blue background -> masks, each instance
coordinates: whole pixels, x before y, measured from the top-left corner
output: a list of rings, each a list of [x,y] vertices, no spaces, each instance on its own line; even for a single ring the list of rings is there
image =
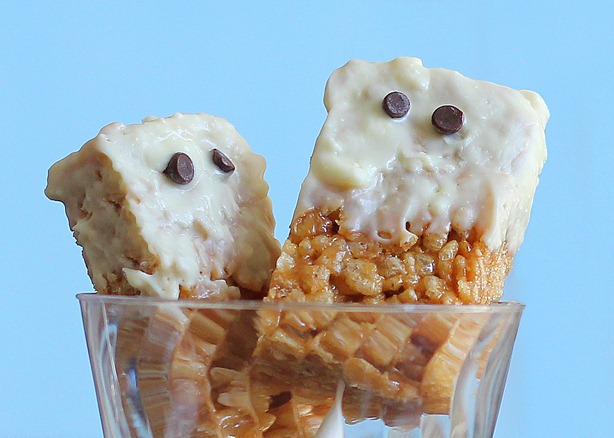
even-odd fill
[[[506,298],[527,303],[495,437],[606,437],[614,427],[614,309],[612,224],[614,191],[612,140],[614,52],[611,5],[609,1],[404,1],[361,2],[183,2],[179,4],[148,2],[3,2],[0,12],[0,189],[2,193],[1,236],[2,302],[0,309],[0,437],[91,437],[102,436],[76,295],[91,288],[81,256],[69,231],[62,206],[43,197],[47,167],[83,144],[109,122],[137,123],[147,114],[162,116],[178,112],[206,112],[227,118],[268,162],[267,174],[278,224],[277,237],[284,238],[315,139],[326,115],[321,98],[328,74],[351,58],[385,61],[401,55],[422,57],[426,66],[458,69],[467,76],[538,91],[550,106],[551,118],[547,130],[549,155],[535,199],[531,223],[506,288]]]

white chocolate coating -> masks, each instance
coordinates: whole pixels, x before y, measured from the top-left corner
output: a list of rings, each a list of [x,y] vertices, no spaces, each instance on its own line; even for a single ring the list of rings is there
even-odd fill
[[[367,233],[374,239],[396,243],[408,240],[409,232],[420,235],[427,230],[434,232],[476,230],[481,239],[493,250],[507,242],[509,251],[515,252],[522,241],[528,222],[535,189],[546,155],[544,130],[549,114],[541,97],[531,91],[518,91],[488,82],[469,79],[454,71],[424,67],[418,58],[398,58],[389,62],[377,63],[353,60],[334,72],[327,83],[324,100],[328,115],[315,146],[309,173],[302,186],[295,216],[313,207],[328,211],[343,208],[342,231]],[[453,105],[464,111],[464,125],[457,133],[445,135],[438,132],[431,123],[431,115],[440,105]],[[391,119],[382,108],[383,98],[392,91],[399,91],[408,96],[411,106],[408,115],[400,119]]]
[[[343,382],[339,382],[338,384],[334,402],[319,428],[315,438],[342,438],[345,436],[344,431],[344,426],[345,422],[342,409],[342,402],[345,385]]]
[[[226,120],[203,114],[178,114],[166,118],[147,117],[142,124],[128,125],[112,122],[79,150],[57,163],[50,169],[46,194],[51,198],[63,202],[78,244],[83,247],[90,275],[97,290],[109,292],[110,274],[121,269],[128,283],[141,294],[169,298],[177,298],[181,288],[193,290],[201,296],[216,295],[237,296],[237,285],[256,291],[266,286],[279,251],[279,245],[273,236],[274,223],[266,182],[262,179],[266,163],[262,157],[253,153],[246,142]],[[162,172],[175,152],[183,152],[193,160],[195,172],[193,180],[185,185],[176,184]],[[228,156],[237,168],[231,173],[224,173],[211,161],[214,147]],[[155,266],[148,269],[130,265],[131,260],[140,258],[125,253],[134,251],[137,246]],[[110,191],[119,192],[121,201],[117,214],[109,204]]]

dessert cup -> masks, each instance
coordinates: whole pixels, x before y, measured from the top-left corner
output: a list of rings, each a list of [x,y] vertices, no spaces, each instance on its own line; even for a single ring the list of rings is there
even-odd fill
[[[513,302],[484,305],[414,305],[332,304],[291,302],[172,300],[87,293],[78,294],[103,428],[105,437],[338,437],[342,428],[346,437],[424,437],[485,438],[493,435],[523,306]],[[320,425],[325,421],[334,430],[326,436]]]

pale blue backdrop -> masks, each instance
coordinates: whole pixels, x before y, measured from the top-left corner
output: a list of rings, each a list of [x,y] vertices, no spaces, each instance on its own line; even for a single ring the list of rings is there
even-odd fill
[[[398,1],[344,2],[2,2],[0,9],[0,165],[2,270],[0,316],[0,437],[101,437],[101,430],[75,292],[91,290],[79,249],[74,245],[61,205],[43,198],[47,167],[78,147],[111,120],[134,124],[149,114],[162,116],[178,112],[207,112],[229,119],[257,152],[265,156],[280,238],[284,238],[311,150],[325,116],[321,95],[330,72],[354,57],[380,62],[402,55],[420,56],[426,65],[456,69],[469,76],[540,92],[553,114],[547,129],[549,156],[537,193],[530,225],[507,286],[506,298],[527,303],[495,437],[613,437],[614,419],[614,366],[613,209],[614,53],[611,1]]]

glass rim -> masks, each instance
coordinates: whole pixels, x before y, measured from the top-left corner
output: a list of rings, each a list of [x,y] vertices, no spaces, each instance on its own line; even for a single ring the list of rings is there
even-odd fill
[[[360,303],[339,303],[284,301],[234,300],[174,299],[155,297],[116,295],[100,294],[93,292],[82,292],[75,296],[81,303],[90,302],[128,306],[152,306],[169,305],[190,309],[245,310],[303,311],[307,310],[392,313],[520,313],[525,307],[524,303],[512,301],[502,301],[489,304],[402,304],[392,303],[388,304]]]

